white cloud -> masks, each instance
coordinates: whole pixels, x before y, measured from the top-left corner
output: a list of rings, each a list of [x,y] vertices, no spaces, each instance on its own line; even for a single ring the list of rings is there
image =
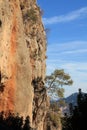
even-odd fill
[[[47,65],[47,70],[48,74],[52,73],[55,69],[64,69],[67,74],[68,72],[74,82],[72,86],[68,86],[64,87],[65,89],[65,96],[68,96],[73,93],[78,91],[78,88],[82,88],[82,91],[85,91],[86,93],[87,89],[87,62],[82,62],[84,63],[78,62],[74,62],[60,61],[60,63],[56,62],[52,64],[52,63]]]
[[[65,70],[70,70],[74,75],[74,72],[76,72],[80,74],[84,73],[84,70],[86,74],[87,72],[87,62],[82,62],[84,63],[78,62],[68,62],[68,64],[66,60],[66,63],[62,64],[61,63],[61,67],[67,69]]]
[[[48,55],[52,55],[65,54],[71,54],[82,53],[86,53],[87,51],[86,47],[87,49],[87,41],[69,41],[71,42],[63,43],[49,44],[48,46],[48,50],[47,51]]]
[[[76,62],[72,63],[67,63],[63,65],[60,66],[65,69],[71,76],[74,82],[73,86],[77,84],[78,84],[77,87],[82,85],[84,83],[85,85],[86,83],[85,88],[87,85],[87,78],[86,80],[87,74],[87,62],[82,63],[80,62]],[[86,82],[84,82],[85,80]],[[82,87],[83,87],[84,86],[82,86]]]
[[[53,73],[52,72],[56,69],[64,69],[66,73],[69,73],[72,78],[74,82],[73,86],[69,87],[65,87],[65,96],[67,96],[71,94],[73,92],[79,91],[78,90],[78,88],[82,88],[83,91],[87,90],[87,41],[69,41],[71,42],[63,43],[50,44],[48,45],[48,49],[47,56],[48,54],[47,65],[47,74]],[[79,61],[78,59],[79,57]]]
[[[72,42],[65,43],[53,44],[49,44],[47,54],[48,57],[47,62],[47,66],[49,66],[48,68],[49,70],[49,67],[55,68],[59,66],[60,67],[65,68],[65,66],[67,70],[74,70],[72,69],[77,68],[79,70],[86,69],[87,71],[87,65],[85,61],[87,60],[87,41],[70,41]],[[76,69],[75,70],[76,72]]]
[[[87,53],[87,49],[79,49],[77,50],[65,51],[64,54],[70,54],[83,53]]]
[[[85,75],[83,76],[87,76],[87,62],[81,62],[83,63],[74,61],[73,62],[69,61],[65,60],[67,61],[64,61],[60,60],[59,64],[58,62],[54,62],[54,59],[52,63],[52,60],[50,64],[49,62],[47,66],[49,70],[49,68],[53,69],[49,72],[53,72],[51,71],[57,68],[65,69],[66,72],[71,72],[74,76],[75,77],[74,73],[75,75],[75,71],[80,77],[80,74],[84,75],[83,74]],[[56,60],[55,59],[55,61],[56,61]]]
[[[43,22],[45,25],[48,24],[52,24],[64,22],[67,22],[75,20],[79,18],[87,17],[87,7],[83,7],[83,8],[76,10],[64,15],[56,16],[49,18],[43,18]]]

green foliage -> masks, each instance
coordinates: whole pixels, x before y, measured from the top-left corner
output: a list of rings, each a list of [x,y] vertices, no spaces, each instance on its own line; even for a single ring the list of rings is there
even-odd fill
[[[58,126],[60,123],[60,114],[56,113],[57,112],[50,111],[49,116],[49,117],[51,121],[55,127],[59,127]]]
[[[64,92],[64,89],[61,87],[64,85],[72,85],[73,83],[73,82],[69,74],[65,73],[63,69],[58,70],[57,68],[51,75],[46,76],[45,80],[46,82],[46,87],[50,96],[54,95],[55,96],[63,97],[64,95],[63,96]]]
[[[81,89],[79,89],[79,92],[77,96],[77,106],[75,106],[73,107],[71,103],[70,106],[70,112],[71,112],[69,116],[68,116],[66,113],[64,117],[62,117],[62,130],[87,130],[87,93],[83,93],[82,94]]]
[[[34,22],[35,22],[39,19],[38,18],[36,14],[36,11],[33,9],[27,10],[27,13],[26,13],[24,18],[26,19],[26,18]]]
[[[65,92],[64,88],[58,88],[57,92],[58,96],[62,98],[63,96],[64,98],[64,90]]]
[[[47,113],[45,121],[47,122],[47,125],[49,125],[53,128],[57,129],[61,127],[61,112],[57,103],[55,102],[51,102],[50,105],[49,109]]]
[[[59,111],[59,107],[57,103],[55,102],[54,102],[50,104],[50,109],[53,111],[58,112]]]
[[[67,106],[66,102],[64,100],[60,99],[58,102],[58,106],[62,106],[63,107]]]

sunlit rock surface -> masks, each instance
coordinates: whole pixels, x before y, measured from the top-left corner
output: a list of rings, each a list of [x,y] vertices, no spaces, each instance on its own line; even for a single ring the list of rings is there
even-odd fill
[[[1,80],[0,82],[3,83],[5,87],[3,92],[0,91],[0,111],[8,112],[9,110],[12,112],[19,113],[19,114],[24,116],[24,117],[28,115],[30,116],[32,126],[37,127],[38,130],[43,130],[43,123],[46,112],[47,102],[47,97],[46,92],[45,90],[43,95],[40,89],[44,90],[44,82],[46,67],[46,62],[45,64],[46,56],[46,38],[44,28],[41,19],[41,11],[39,7],[37,5],[35,0],[0,0],[0,66]],[[39,87],[41,88],[37,88],[39,97],[38,95],[37,101],[36,99],[37,95],[35,91],[34,84],[32,84],[32,81],[36,80],[38,77],[41,78],[41,84],[43,81],[43,84]],[[36,109],[39,109],[40,113],[37,113],[37,114],[34,120],[33,116],[34,117],[33,113],[34,113]],[[41,101],[43,103],[39,106],[38,107],[36,102],[40,102]],[[45,93],[46,98],[43,101],[43,97]],[[44,110],[40,108],[43,106]]]

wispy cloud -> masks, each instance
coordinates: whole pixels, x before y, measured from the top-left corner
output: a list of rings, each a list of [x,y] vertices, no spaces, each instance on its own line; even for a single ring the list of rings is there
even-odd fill
[[[49,44],[48,47],[48,51],[47,49],[48,56],[50,54],[51,55],[55,54],[53,55],[64,54],[74,54],[79,53],[77,54],[82,53],[87,53],[87,41],[72,41],[65,43],[61,43]]]
[[[82,62],[84,63],[78,62],[74,61],[76,62],[68,62],[66,61],[65,63],[61,65],[61,67],[67,69],[65,70],[69,70],[72,71],[73,75],[75,71],[76,72],[81,73],[81,74],[85,71],[86,76],[87,74],[87,62]],[[74,76],[75,78],[75,75]],[[82,78],[82,77],[81,76],[81,78]]]
[[[74,54],[79,53],[77,54],[83,53],[87,53],[87,49],[77,49],[77,50],[65,51],[61,53],[64,54]]]
[[[47,56],[48,54],[47,65],[47,74],[53,73],[52,72],[56,69],[64,69],[66,73],[69,73],[72,78],[74,82],[73,86],[71,87],[65,87],[65,96],[69,95],[71,90],[71,92],[74,92],[78,91],[78,88],[82,88],[83,91],[86,91],[87,85],[87,41],[68,41],[70,42],[63,43],[49,44],[48,47]],[[68,91],[69,89],[69,93]]]
[[[62,60],[58,62],[54,61],[56,62],[53,61],[53,65],[52,63],[47,65],[47,73],[48,71],[47,75],[48,74],[52,72],[56,69],[64,69],[67,74],[68,72],[74,82],[73,85],[74,86],[68,87],[69,86],[64,87],[65,89],[65,96],[71,95],[70,94],[70,92],[73,93],[79,90],[78,89],[78,88],[82,88],[82,91],[86,91],[87,89],[87,77],[86,79],[87,75],[87,62],[82,62],[84,63],[73,61],[75,62],[67,62],[67,59],[66,61],[62,61]]]
[[[55,62],[53,61],[55,60],[51,61],[51,63],[48,63],[47,67],[48,69],[49,74],[50,73],[54,70],[58,68],[65,69],[66,73],[67,72],[73,73],[71,74],[74,75],[75,79],[77,75],[76,74],[77,72],[80,78],[84,78],[84,76],[87,77],[87,62],[81,62],[83,63],[79,62],[73,61],[74,62],[70,61],[67,62],[67,60],[63,61],[61,60],[58,64],[58,62],[56,59]],[[52,70],[49,71],[50,68]]]
[[[43,22],[46,26],[46,24],[51,24],[60,23],[69,22],[75,20],[79,18],[87,17],[87,7],[82,7],[84,8],[81,8],[77,10],[70,12],[70,13],[58,16],[56,16],[49,18],[43,18]]]
[[[61,68],[62,68],[67,72],[69,73],[74,82],[72,86],[72,89],[71,87],[69,92],[68,94],[67,90],[65,94],[66,95],[70,94],[70,91],[71,93],[74,92],[78,91],[78,88],[82,88],[82,91],[86,91],[87,89],[87,77],[86,79],[87,75],[87,62],[86,61],[84,62],[78,61],[80,62],[75,61],[71,62],[70,61],[66,61],[66,63],[62,64],[63,63],[60,64]],[[66,86],[66,91],[68,88]]]

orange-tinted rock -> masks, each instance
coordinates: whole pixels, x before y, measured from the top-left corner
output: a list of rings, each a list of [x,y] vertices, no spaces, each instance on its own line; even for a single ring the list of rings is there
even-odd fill
[[[43,83],[44,81],[45,74],[46,64],[45,66],[46,41],[44,29],[41,19],[39,7],[37,7],[36,2],[35,0],[7,0],[0,0],[0,20],[2,23],[0,27],[0,63],[1,81],[5,86],[3,92],[0,92],[0,111],[3,111],[2,110],[6,112],[10,110],[21,115],[25,116],[29,115],[32,123],[33,108],[36,106],[33,106],[34,94],[34,89],[32,85],[32,80],[38,77],[42,77]],[[38,126],[38,130],[41,130],[44,118],[44,113],[42,112],[43,114],[43,118],[41,122],[39,122]],[[34,10],[33,14],[33,18],[26,13],[28,13],[30,9]]]
[[[4,92],[0,95],[1,96],[0,109],[6,111],[10,110],[22,114],[26,115],[29,114],[29,109],[31,114],[32,110],[32,99],[33,99],[32,95],[31,78],[31,69],[30,65],[29,52],[27,48],[24,33],[24,29],[22,17],[19,0],[13,1],[5,1],[5,0],[0,3],[1,10],[0,11],[0,16],[2,16],[2,20],[2,26],[0,29],[0,36],[2,36],[0,39],[0,53],[1,51],[0,63],[2,79],[1,82],[2,82],[6,85],[5,86]],[[29,96],[32,98],[30,102],[30,108],[29,105],[25,105],[25,100],[28,100]],[[2,15],[2,11],[4,12],[4,16],[3,17]],[[25,109],[23,109],[23,106],[25,106]],[[27,92],[30,90],[30,93]]]

